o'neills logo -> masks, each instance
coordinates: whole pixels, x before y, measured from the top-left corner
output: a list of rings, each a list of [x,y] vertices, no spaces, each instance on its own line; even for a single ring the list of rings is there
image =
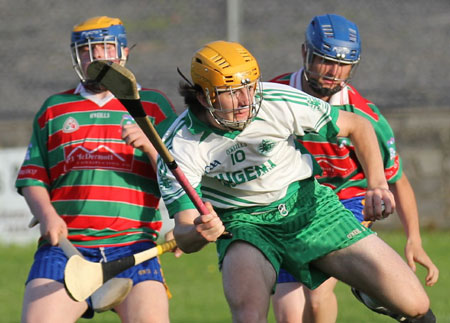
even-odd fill
[[[65,133],[70,133],[78,130],[79,129],[79,125],[77,121],[72,117],[68,117],[70,118],[67,118],[63,125],[63,127],[62,131]]]

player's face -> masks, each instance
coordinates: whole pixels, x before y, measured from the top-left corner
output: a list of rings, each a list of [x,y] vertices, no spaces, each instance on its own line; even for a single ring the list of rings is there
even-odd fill
[[[225,120],[232,121],[244,121],[248,120],[251,116],[251,106],[254,102],[255,98],[255,83],[250,85],[241,87],[237,89],[229,89],[218,92],[218,99],[214,102],[215,114],[219,117]]]
[[[110,60],[118,63],[119,61],[115,44],[106,43],[106,44],[103,43],[99,44],[92,44],[89,49],[88,45],[79,48],[79,53],[81,65],[84,72],[86,75],[87,68],[89,64],[93,61],[98,60]]]
[[[330,60],[314,55],[313,61],[310,67],[310,71],[313,76],[316,80],[323,88],[327,88],[332,89],[340,85],[348,79],[350,75],[352,68],[352,64],[345,64]]]

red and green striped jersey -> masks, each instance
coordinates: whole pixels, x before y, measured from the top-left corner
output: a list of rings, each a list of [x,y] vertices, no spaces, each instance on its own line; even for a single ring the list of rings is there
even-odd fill
[[[319,182],[330,187],[336,192],[340,199],[346,199],[358,196],[364,195],[367,187],[367,182],[361,165],[358,160],[351,142],[348,138],[339,137],[331,141],[319,135],[311,133],[299,138],[299,142],[313,155],[322,169],[322,174],[317,176]],[[343,110],[355,113],[364,117],[371,122],[377,136],[384,165],[386,178],[389,183],[395,183],[402,175],[402,164],[401,159],[397,153],[394,134],[392,129],[377,107],[370,101],[361,96],[352,86],[348,85],[345,88],[331,97],[329,103]],[[293,73],[289,73],[281,75],[271,80],[271,82],[286,84],[297,88],[301,90],[301,76],[302,70]]]
[[[140,150],[127,145],[121,138],[122,126],[134,121],[122,104],[111,95],[100,102],[82,90],[80,95],[75,89],[49,97],[35,117],[32,137],[22,166],[19,172],[16,184],[17,189],[28,186],[44,186],[49,192],[51,201],[57,212],[66,221],[69,231],[69,238],[75,245],[87,247],[118,246],[130,244],[141,241],[156,241],[162,225],[161,216],[158,209],[160,196],[155,174],[146,155]],[[140,96],[144,110],[155,125],[164,120],[176,118],[172,105],[165,95],[158,91],[150,89],[141,89]]]

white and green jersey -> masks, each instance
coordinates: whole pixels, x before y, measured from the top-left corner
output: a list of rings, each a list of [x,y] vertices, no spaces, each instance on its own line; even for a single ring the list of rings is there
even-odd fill
[[[298,189],[298,181],[312,177],[316,170],[313,159],[310,154],[300,152],[301,148],[295,138],[309,132],[314,132],[330,138],[336,136],[339,130],[336,124],[339,111],[323,101],[291,87],[273,83],[262,83],[263,100],[257,117],[242,131],[223,131],[209,126],[199,120],[188,110],[181,114],[164,135],[163,140],[180,168],[191,184],[197,191],[204,201],[210,201],[215,208],[226,209],[261,206],[268,206],[290,195],[291,191]],[[160,157],[158,161],[158,182],[162,196],[171,216],[180,211],[196,208]]]

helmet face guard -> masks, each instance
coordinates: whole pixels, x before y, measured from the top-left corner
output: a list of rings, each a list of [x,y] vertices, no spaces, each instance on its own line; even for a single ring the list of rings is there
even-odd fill
[[[256,82],[250,82],[250,79],[245,79],[242,86],[222,88],[215,88],[215,93],[213,97],[218,98],[215,100],[217,108],[214,105],[209,94],[210,93],[205,93],[207,104],[208,102],[208,110],[211,115],[218,124],[229,130],[242,130],[257,116],[262,100],[261,92],[262,88],[259,78]],[[222,106],[220,95],[224,93],[228,94],[231,97],[233,104],[232,108],[227,109]],[[236,114],[243,110],[247,110],[247,118],[240,120],[236,118]],[[249,105],[240,106],[236,103],[240,101],[239,96],[245,96],[245,100]],[[232,116],[232,120],[224,117],[224,114],[228,114]]]
[[[329,96],[341,90],[350,80],[360,60],[361,43],[358,28],[354,23],[341,16],[330,14],[314,17],[307,28],[305,36],[305,45],[306,55],[304,65],[305,78],[312,89],[319,94],[325,96]],[[350,70],[348,74],[345,78],[341,79],[326,74],[316,68],[317,64],[333,64],[337,65],[336,70],[350,65]],[[340,83],[332,88],[323,87],[319,82],[319,78]]]
[[[304,75],[310,87],[318,94],[322,96],[330,96],[340,91],[345,85],[349,83],[358,65],[359,61],[350,63],[346,61],[329,58],[313,51],[307,49],[304,68]],[[319,66],[324,66],[330,64],[336,65],[335,71],[339,71],[350,65],[350,70],[345,78],[339,78],[334,75],[329,75],[324,71],[316,67]],[[321,79],[322,79],[339,83],[338,84],[330,88],[322,86],[319,81]]]
[[[223,127],[229,130],[242,130],[256,117],[262,100],[260,80],[260,70],[256,60],[243,46],[238,43],[221,41],[216,41],[206,45],[195,53],[191,65],[191,76],[194,83],[202,88],[208,106],[207,109],[216,122]],[[219,97],[227,93],[233,103],[233,108],[222,106],[222,101]],[[245,118],[242,116],[238,119],[236,116],[240,111],[248,109],[248,114]],[[249,103],[244,106],[239,106],[238,102],[244,102]]]
[[[80,79],[84,83],[90,83],[83,69],[79,49],[86,46],[89,53],[90,63],[96,60],[94,56],[94,46],[100,44],[104,50],[104,54],[102,60],[109,60],[118,62],[122,65],[125,65],[126,59],[125,51],[124,50],[127,46],[126,31],[120,20],[121,19],[105,17],[94,17],[74,27],[71,38],[71,51],[72,63],[75,70]],[[116,47],[113,56],[107,48],[110,43]]]

